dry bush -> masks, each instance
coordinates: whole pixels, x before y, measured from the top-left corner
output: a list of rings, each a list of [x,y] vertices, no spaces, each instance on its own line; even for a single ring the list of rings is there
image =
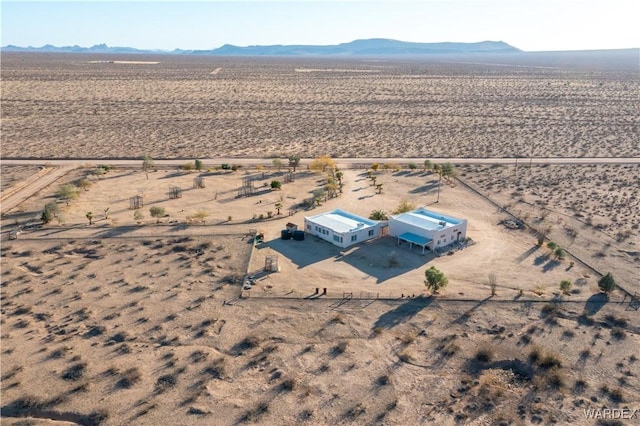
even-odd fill
[[[83,376],[86,370],[87,364],[85,363],[78,363],[69,367],[62,373],[61,378],[66,381],[75,381],[80,380]]]
[[[120,378],[116,384],[117,388],[129,389],[141,381],[141,376],[142,376],[140,371],[137,367],[133,367],[126,370],[122,373]]]
[[[475,355],[475,359],[481,362],[489,362],[493,360],[494,355],[494,351],[492,347],[486,344],[481,346],[478,350]]]

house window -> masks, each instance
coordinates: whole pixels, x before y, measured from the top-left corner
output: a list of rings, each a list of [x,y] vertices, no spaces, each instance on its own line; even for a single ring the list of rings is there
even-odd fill
[[[437,242],[437,245],[440,245],[441,241],[439,239]]]
[[[352,235],[351,237],[351,241],[353,242],[357,241],[357,235]]]
[[[372,229],[368,231],[368,236],[373,236],[374,234],[374,230]]]
[[[334,235],[333,238],[334,241],[339,242],[340,242],[340,237],[338,235]]]
[[[307,228],[308,230],[312,230],[312,226],[309,224],[308,223]]]
[[[454,236],[452,234],[451,239],[452,240],[454,240]]]

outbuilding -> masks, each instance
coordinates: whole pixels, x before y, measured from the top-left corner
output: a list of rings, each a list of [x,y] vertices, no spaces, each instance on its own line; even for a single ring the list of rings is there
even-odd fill
[[[381,227],[379,222],[362,217],[339,209],[308,217],[304,219],[306,233],[316,236],[329,242],[339,247],[345,248],[355,244],[379,237],[381,232]]]
[[[422,247],[423,254],[426,249],[433,250],[447,246],[465,240],[467,228],[467,220],[456,218],[422,208],[403,213],[390,217],[389,224],[389,235],[397,238],[400,245],[403,242],[408,242],[411,248],[415,245]]]

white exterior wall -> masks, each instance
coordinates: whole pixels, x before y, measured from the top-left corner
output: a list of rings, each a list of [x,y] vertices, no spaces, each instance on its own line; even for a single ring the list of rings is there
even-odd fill
[[[308,234],[315,236],[342,248],[346,248],[352,245],[366,241],[373,238],[378,238],[381,232],[379,224],[372,226],[365,225],[362,229],[356,229],[343,233],[337,232],[328,227],[318,224],[307,218],[304,221],[305,227],[304,231]],[[355,240],[351,239],[355,236]]]
[[[408,232],[433,240],[427,246],[428,248],[433,249],[439,247],[443,247],[455,243],[457,239],[458,232],[461,232],[460,236],[458,240],[463,241],[466,237],[467,221],[462,219],[460,224],[450,226],[443,229],[430,230],[411,224],[397,220],[391,217],[389,223],[389,235],[396,237]]]

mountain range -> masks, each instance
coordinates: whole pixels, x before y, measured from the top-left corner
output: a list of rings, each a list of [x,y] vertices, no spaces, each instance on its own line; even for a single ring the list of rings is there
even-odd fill
[[[148,54],[177,54],[200,55],[233,56],[370,56],[443,54],[508,53],[520,52],[520,50],[501,41],[486,41],[474,43],[459,43],[453,42],[425,43],[407,42],[389,39],[374,38],[357,40],[351,42],[334,45],[289,45],[249,46],[243,47],[226,44],[218,48],[209,50],[189,50],[177,49],[169,51],[165,50],[158,50],[138,49],[130,47],[111,47],[104,44],[95,45],[91,47],[71,46],[57,47],[49,44],[41,47],[22,47],[10,45],[0,48],[4,52],[48,52],[71,53],[115,53]]]

